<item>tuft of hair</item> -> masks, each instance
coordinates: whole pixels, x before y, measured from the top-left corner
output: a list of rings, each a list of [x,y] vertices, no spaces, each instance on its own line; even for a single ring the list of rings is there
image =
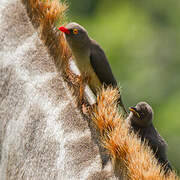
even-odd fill
[[[114,168],[116,174],[120,174],[129,179],[137,180],[144,179],[153,180],[178,179],[174,172],[170,172],[167,177],[165,176],[161,166],[159,165],[150,148],[147,144],[147,142],[142,143],[138,135],[134,133],[129,130],[129,124],[125,120],[121,114],[118,108],[117,101],[119,97],[119,92],[117,88],[113,89],[111,86],[106,89],[104,87],[97,97],[97,104],[94,108],[94,112],[92,116],[93,120],[100,132],[103,145],[107,149],[113,160]]]
[[[119,94],[117,93],[118,89],[114,89],[111,87],[106,88],[106,89],[103,87],[101,92],[97,94],[97,106],[94,106],[93,110],[92,119],[99,129],[100,132],[102,136],[108,135],[109,133],[109,132],[113,131],[115,127],[121,119],[122,117],[118,115],[116,111],[117,111],[117,101],[119,97]],[[118,120],[115,123],[114,121],[113,123],[114,119]],[[114,108],[115,106],[116,108]]]
[[[59,25],[66,25],[67,23],[66,12],[68,8],[68,6],[66,2],[62,2],[58,0],[21,0],[25,6],[27,10],[29,16],[35,28],[39,28],[39,34],[41,38],[41,39],[47,47],[48,50],[50,54],[53,58],[57,70],[61,72],[64,79],[68,84],[71,90],[72,89],[73,89],[72,93],[77,100],[76,101],[78,104],[78,97],[79,87],[81,86],[80,82],[77,81],[78,77],[76,77],[76,75],[71,72],[69,65],[70,58],[72,57],[72,53],[67,43],[63,34],[58,29]]]
[[[29,16],[33,24],[36,28],[39,28],[39,34],[42,40],[48,48],[49,52],[53,58],[56,65],[57,69],[63,71],[63,74],[67,74],[64,70],[67,65],[68,67],[68,62],[71,56],[72,55],[70,50],[62,33],[61,34],[57,28],[57,25],[62,24],[66,24],[66,12],[68,8],[68,7],[67,3],[63,3],[58,0],[22,0],[22,1],[26,7]]]

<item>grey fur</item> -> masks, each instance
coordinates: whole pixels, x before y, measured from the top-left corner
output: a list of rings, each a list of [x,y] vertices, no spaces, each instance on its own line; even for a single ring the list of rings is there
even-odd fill
[[[159,163],[161,163],[164,168],[165,173],[166,173],[170,170],[172,170],[172,168],[167,158],[166,151],[166,147],[167,145],[165,141],[160,135],[154,126],[152,122],[153,118],[153,111],[150,105],[145,102],[139,102],[135,107],[134,109],[139,113],[140,117],[138,117],[135,113],[131,112],[130,113],[128,119],[131,125],[132,130],[139,135],[142,141],[147,140],[149,145],[153,151],[153,152]]]
[[[42,42],[37,33],[38,29],[34,29],[27,14],[26,9],[20,0],[0,0],[0,180],[95,180],[118,180],[113,171],[113,167],[110,161],[104,166],[101,164],[106,160],[104,151],[99,148],[100,144],[98,137],[100,137],[95,127],[80,113],[70,90],[64,80],[62,74],[48,50],[49,48]],[[26,5],[28,12],[32,11],[30,7]],[[26,4],[31,3],[27,0],[22,0]],[[51,41],[55,40],[53,36]]]

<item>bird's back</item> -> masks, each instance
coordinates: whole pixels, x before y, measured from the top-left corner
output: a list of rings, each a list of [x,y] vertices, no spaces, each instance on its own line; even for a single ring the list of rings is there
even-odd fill
[[[162,137],[160,135],[153,125],[152,123],[150,126],[144,128],[140,128],[136,126],[133,126],[133,128],[135,131],[136,133],[137,131],[142,140],[147,139],[149,143],[149,144],[153,150],[154,153],[158,153],[159,151],[159,153],[164,155],[164,154],[166,150],[166,143]]]
[[[152,123],[151,125],[145,128],[140,128],[134,125],[132,127],[135,132],[138,133],[142,141],[146,140],[144,139],[148,140],[148,144],[151,148],[152,149],[155,156],[159,162],[163,165],[165,173],[166,173],[170,170],[172,170],[172,168],[167,158],[166,151],[166,147],[167,145],[165,141],[158,132],[153,125]]]

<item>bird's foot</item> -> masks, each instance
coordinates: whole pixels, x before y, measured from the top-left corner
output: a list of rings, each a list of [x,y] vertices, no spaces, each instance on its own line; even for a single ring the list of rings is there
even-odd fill
[[[85,74],[83,76],[79,76],[78,79],[77,83],[79,84],[79,101],[81,105],[83,100],[84,95],[85,85],[88,84],[89,80],[90,82],[90,77]]]
[[[72,72],[68,66],[66,69],[66,73],[70,82],[74,85],[76,86],[77,90],[78,102],[79,105],[82,105],[83,101],[84,94],[85,84],[88,84],[90,82],[90,78],[86,73],[82,75],[78,75]]]
[[[82,106],[82,110],[83,114],[88,115],[89,115],[91,111],[91,107],[86,105],[83,103]]]
[[[98,103],[91,104],[93,105],[88,105],[83,103],[82,106],[82,110],[83,114],[87,115],[91,115],[94,109],[96,108],[97,104]]]
[[[69,66],[68,64],[65,69],[65,74],[66,72],[67,77],[72,84],[78,86],[82,78],[81,79],[81,75],[78,75],[71,71],[70,67]]]

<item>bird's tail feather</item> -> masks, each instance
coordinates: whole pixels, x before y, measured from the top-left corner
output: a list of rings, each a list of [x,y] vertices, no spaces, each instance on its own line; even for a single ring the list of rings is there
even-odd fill
[[[125,116],[129,115],[128,114],[128,113],[123,103],[121,95],[120,96],[118,100],[118,103],[121,107],[124,112]]]

